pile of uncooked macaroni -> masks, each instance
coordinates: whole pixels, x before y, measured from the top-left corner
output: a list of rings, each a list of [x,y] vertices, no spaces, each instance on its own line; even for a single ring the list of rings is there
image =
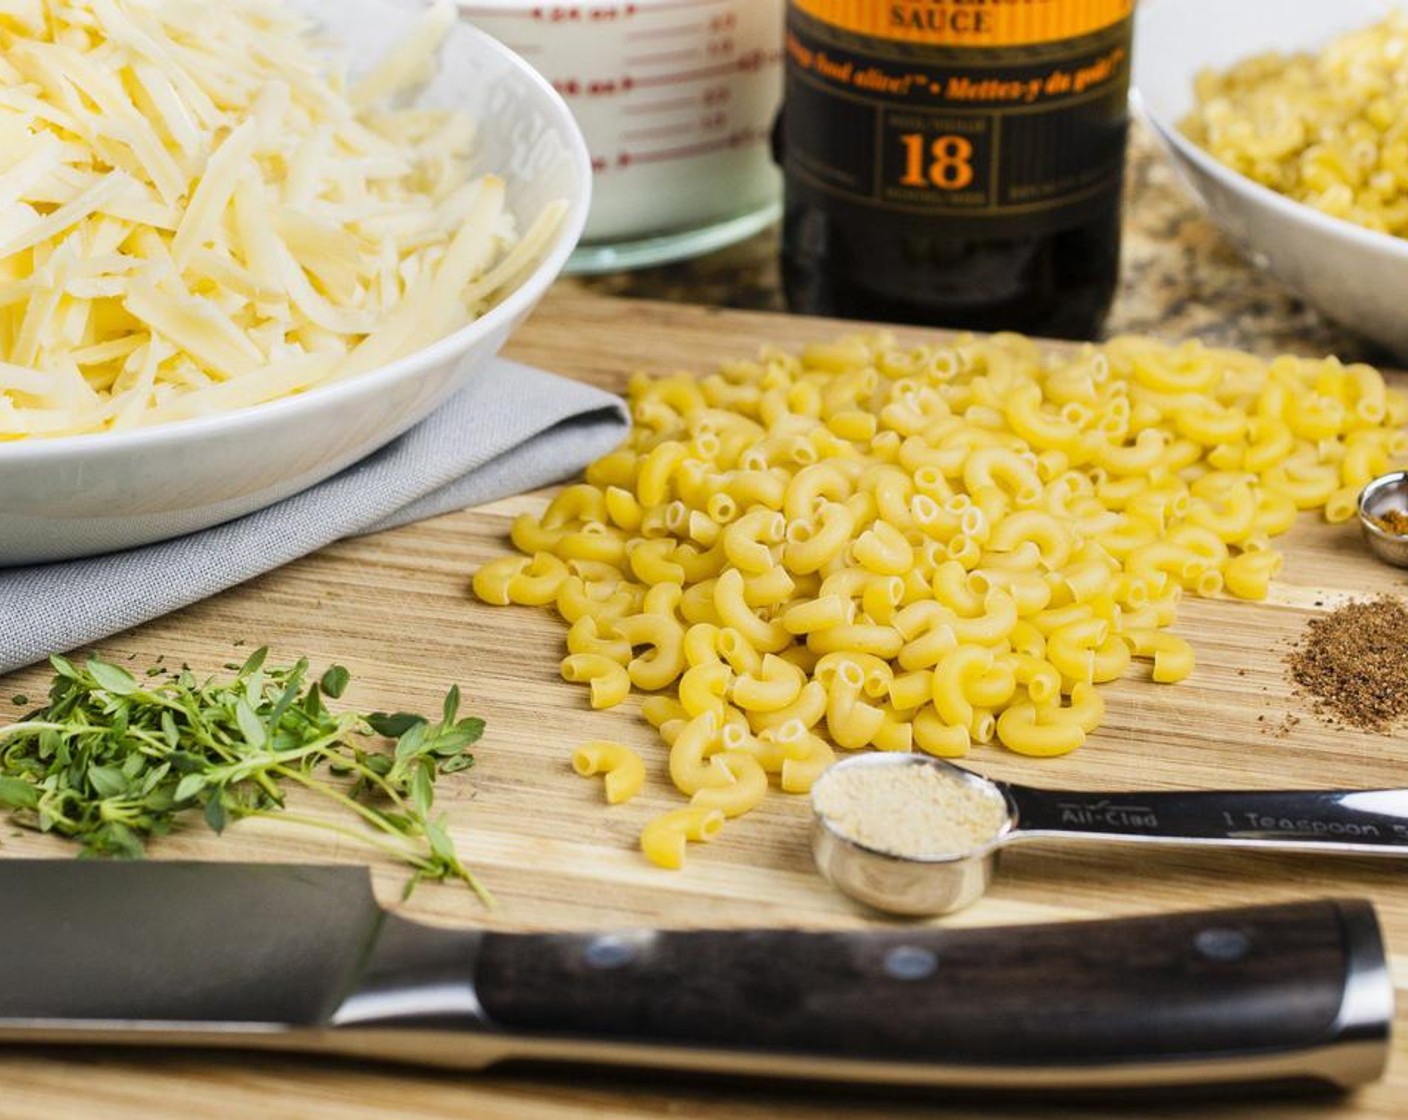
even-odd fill
[[[1134,659],[1150,660],[1153,681],[1172,684],[1193,670],[1191,646],[1169,630],[1183,594],[1263,599],[1282,559],[1268,541],[1291,528],[1299,510],[1322,509],[1332,521],[1352,517],[1360,487],[1408,449],[1408,401],[1368,366],[1282,357],[1268,363],[1243,353],[1129,337],[1049,355],[1014,334],[944,345],[908,347],[880,335],[731,363],[708,377],[633,378],[629,395],[635,425],[627,446],[589,466],[585,482],[562,489],[542,516],[520,515],[510,536],[523,555],[492,560],[474,576],[474,591],[485,603],[553,606],[570,626],[562,676],[589,685],[592,706],[606,709],[642,691],[641,710],[668,746],[668,777],[691,803],[648,824],[641,840],[647,856],[668,867],[682,863],[686,839],[709,839],[724,821],[756,807],[773,785],[804,794],[841,749],[918,750],[953,758],[992,740],[1024,755],[1057,756],[1078,748],[1104,716],[1097,684],[1121,677]],[[647,776],[641,758],[620,744],[595,742],[573,761],[580,774],[604,773],[613,803],[632,797]]]
[[[453,4],[438,3],[400,46],[351,86],[314,47],[307,22],[267,0],[29,0],[0,5],[0,439],[107,431],[218,412],[300,392],[336,377],[366,371],[426,345],[473,319],[533,267],[561,214],[552,206],[519,238],[505,205],[503,180],[469,173],[474,126],[459,113],[375,107],[432,75],[436,50],[455,20]]]
[[[1262,55],[1245,60],[1224,73],[1204,72],[1196,81],[1197,107],[1181,126],[1187,135],[1220,161],[1257,182],[1336,217],[1398,236],[1408,236],[1408,16],[1397,12],[1378,24],[1341,36],[1314,54]]]

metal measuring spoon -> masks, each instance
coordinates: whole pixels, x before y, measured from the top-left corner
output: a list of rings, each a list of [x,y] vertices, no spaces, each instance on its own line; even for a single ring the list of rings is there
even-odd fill
[[[917,916],[949,913],[971,904],[985,893],[994,875],[1001,848],[1015,842],[1041,839],[1193,845],[1408,857],[1408,789],[1358,790],[1111,792],[1048,790],[988,779],[942,760],[915,754],[875,753],[848,758],[827,770],[814,786],[812,848],[818,869],[833,884],[852,897],[884,912]],[[1006,803],[1007,817],[992,838],[962,853],[917,857],[896,855],[856,842],[816,809],[816,791],[851,767],[928,766]]]

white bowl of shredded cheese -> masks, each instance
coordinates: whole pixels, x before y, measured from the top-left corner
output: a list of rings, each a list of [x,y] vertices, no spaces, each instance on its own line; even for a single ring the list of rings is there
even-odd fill
[[[453,6],[368,0],[52,0],[74,21],[60,37],[8,14],[0,75],[0,566],[99,554],[181,535],[249,513],[318,483],[400,435],[482,371],[562,269],[587,219],[591,171],[585,143],[562,100],[527,64],[486,35],[455,20]]]
[[[1369,120],[1380,89],[1408,83],[1408,58],[1398,57],[1396,78],[1388,72],[1392,54],[1380,55],[1371,73],[1340,46],[1330,55],[1324,50],[1345,35],[1374,25],[1405,5],[1387,0],[1339,0],[1332,4],[1296,0],[1156,0],[1140,4],[1135,45],[1134,104],[1162,141],[1177,169],[1220,226],[1250,259],[1330,317],[1408,359],[1408,324],[1403,294],[1408,288],[1408,238],[1373,229],[1353,220],[1349,183],[1387,172],[1401,192],[1404,157],[1398,123],[1368,136],[1344,136],[1345,182],[1334,172],[1337,144],[1319,145],[1307,126],[1319,98],[1334,120],[1362,95]],[[1254,107],[1235,95],[1224,95],[1215,110],[1239,141],[1240,155],[1274,181],[1283,168],[1313,165],[1309,198],[1301,200],[1262,184],[1226,164],[1184,134],[1181,125],[1198,103],[1194,86],[1203,71],[1223,73],[1247,60],[1275,53],[1285,59],[1303,52],[1318,56],[1316,62],[1298,65],[1280,94],[1268,91]],[[1268,59],[1255,65],[1279,73],[1283,62]],[[1372,51],[1372,32],[1358,48]]]

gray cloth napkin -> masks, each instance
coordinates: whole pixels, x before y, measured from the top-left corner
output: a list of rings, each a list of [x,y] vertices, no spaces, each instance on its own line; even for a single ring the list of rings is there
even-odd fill
[[[276,568],[342,538],[375,532],[531,490],[569,477],[622,442],[630,422],[623,402],[607,392],[501,359],[423,422],[367,459],[281,503],[224,524],[180,538],[101,557],[0,570],[0,672],[6,672],[108,636],[207,597]]]

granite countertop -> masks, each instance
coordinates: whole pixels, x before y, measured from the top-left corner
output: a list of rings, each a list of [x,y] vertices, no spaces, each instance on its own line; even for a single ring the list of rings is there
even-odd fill
[[[1198,337],[1213,345],[1231,346],[1262,354],[1337,355],[1346,361],[1386,362],[1385,355],[1370,342],[1325,320],[1268,275],[1244,260],[1194,202],[1148,134],[1136,124],[1131,137],[1121,285],[1105,330],[1109,334],[1140,332],[1172,339]],[[607,294],[769,310],[784,310],[777,261],[777,231],[776,226],[739,244],[694,260],[633,272],[571,278],[562,282]]]

